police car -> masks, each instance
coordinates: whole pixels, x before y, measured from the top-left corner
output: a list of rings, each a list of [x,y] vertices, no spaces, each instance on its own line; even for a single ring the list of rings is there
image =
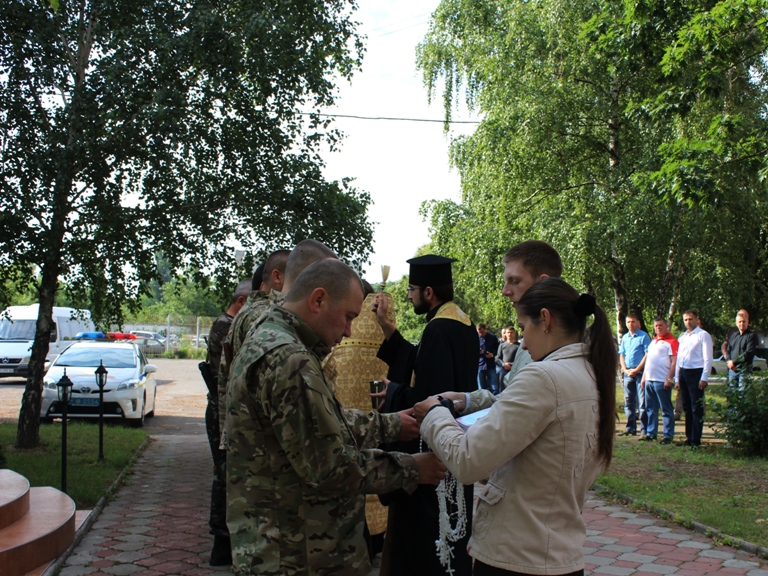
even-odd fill
[[[158,368],[146,362],[146,357],[133,341],[134,336],[116,333],[96,333],[80,333],[76,342],[58,356],[45,374],[40,418],[46,423],[62,416],[62,407],[57,384],[65,373],[73,383],[71,397],[67,409],[68,417],[85,418],[98,418],[100,413],[99,388],[96,382],[95,371],[102,362],[108,373],[103,395],[104,403],[104,417],[111,420],[120,419],[136,427],[143,427],[145,417],[152,417],[155,411],[156,385],[154,374]]]

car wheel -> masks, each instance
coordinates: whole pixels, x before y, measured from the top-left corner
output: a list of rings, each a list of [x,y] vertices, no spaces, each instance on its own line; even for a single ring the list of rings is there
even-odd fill
[[[153,417],[155,416],[156,398],[156,388],[153,397],[153,409],[145,415],[147,416],[145,417]]]
[[[130,420],[131,426],[135,428],[140,428],[144,426],[145,418],[146,394],[144,394],[141,410],[141,414],[140,418]]]
[[[53,418],[49,417],[41,417],[40,419],[40,423],[42,424],[49,425],[53,423]]]

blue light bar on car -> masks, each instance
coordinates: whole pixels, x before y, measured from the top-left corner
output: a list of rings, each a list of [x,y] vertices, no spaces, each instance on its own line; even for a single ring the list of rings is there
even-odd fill
[[[75,337],[76,340],[89,340],[106,339],[106,335],[102,332],[78,332]]]

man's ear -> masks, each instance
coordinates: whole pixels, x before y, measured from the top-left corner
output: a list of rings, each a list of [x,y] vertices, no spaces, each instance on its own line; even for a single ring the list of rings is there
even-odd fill
[[[278,286],[282,288],[284,280],[284,273],[277,269],[273,269],[271,273],[271,282],[272,286]]]
[[[423,289],[422,294],[427,301],[431,300],[434,296],[434,292],[431,286],[428,286]]]
[[[309,308],[310,312],[314,313],[318,313],[322,308],[323,304],[327,301],[328,297],[327,291],[323,287],[318,287],[313,290],[309,298]]]

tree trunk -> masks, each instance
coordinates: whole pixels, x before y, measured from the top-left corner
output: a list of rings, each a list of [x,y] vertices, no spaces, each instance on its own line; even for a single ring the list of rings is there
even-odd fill
[[[656,316],[663,316],[666,308],[670,289],[674,282],[676,287],[675,279],[680,277],[680,267],[678,264],[678,248],[677,244],[680,237],[680,232],[682,220],[682,215],[678,213],[678,218],[670,238],[667,263],[665,271],[662,277],[657,295],[656,312]]]
[[[58,281],[58,266],[49,259],[42,271],[41,283],[38,291],[39,299],[39,310],[29,366],[29,372],[19,414],[16,444],[17,448],[24,449],[35,448],[39,443],[39,432],[41,401],[45,363],[50,343],[50,334],[54,324],[52,313]]]
[[[627,284],[625,272],[621,263],[614,257],[610,257],[609,261],[613,267],[612,284],[614,291],[617,327],[617,339],[627,331],[625,321],[628,310],[627,299]]]
[[[680,281],[682,277],[684,267],[683,262],[684,258],[681,257],[674,277],[673,292],[669,308],[667,314],[667,323],[671,326],[675,314],[677,310],[680,288]]]

